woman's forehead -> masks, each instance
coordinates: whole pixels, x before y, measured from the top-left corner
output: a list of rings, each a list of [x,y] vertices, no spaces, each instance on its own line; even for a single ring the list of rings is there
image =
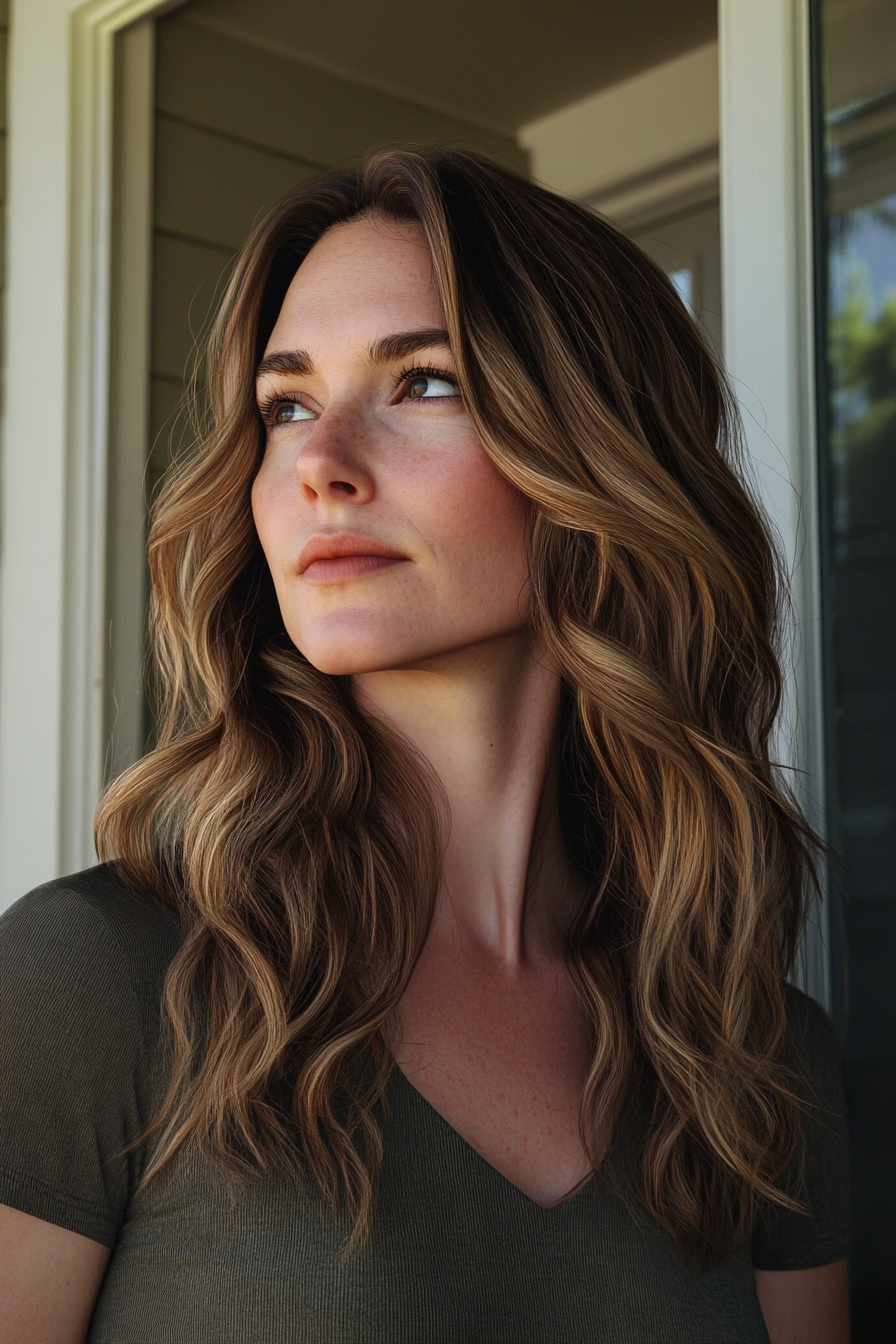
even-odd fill
[[[367,343],[384,332],[446,325],[427,243],[420,225],[410,222],[365,216],[329,230],[308,254],[290,284],[266,351],[299,345],[305,348],[321,339],[328,342],[337,337]]]
[[[378,214],[367,214],[329,228],[311,249],[294,276],[292,285],[304,289],[320,283],[331,283],[336,276],[352,276],[369,272],[372,267],[387,269],[390,273],[403,275],[408,280],[429,283],[432,275],[431,256],[424,232],[419,223],[391,218]]]

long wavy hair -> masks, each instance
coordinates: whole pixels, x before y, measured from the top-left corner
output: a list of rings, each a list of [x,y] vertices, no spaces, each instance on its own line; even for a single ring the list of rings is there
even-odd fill
[[[744,1239],[765,1201],[796,1208],[781,1179],[799,1143],[800,1121],[784,995],[812,873],[812,838],[768,754],[782,689],[775,649],[782,580],[767,529],[739,473],[737,418],[718,367],[667,278],[633,242],[597,214],[480,157],[453,151],[374,153],[358,171],[330,175],[283,198],[255,230],[239,257],[207,344],[198,397],[207,409],[193,449],[172,470],[156,505],[149,543],[155,670],[161,703],[159,744],[108,788],[97,814],[97,851],[178,913],[185,937],[166,980],[165,1003],[175,1042],[172,1079],[147,1180],[189,1143],[242,1173],[288,1163],[310,1174],[333,1205],[349,1208],[356,1238],[371,1226],[384,1094],[392,1062],[385,1039],[429,925],[443,852],[437,807],[421,761],[356,709],[348,680],[319,673],[288,640],[251,515],[250,493],[265,441],[255,402],[255,372],[295,270],[325,230],[368,211],[421,224],[429,244],[466,407],[486,453],[529,502],[532,634],[562,674],[565,702],[562,812],[569,846],[591,882],[567,941],[568,966],[589,1017],[594,1045],[581,1107],[581,1137],[596,1169],[612,1149],[624,1108],[640,1097],[634,1194],[685,1252],[710,1258]]]

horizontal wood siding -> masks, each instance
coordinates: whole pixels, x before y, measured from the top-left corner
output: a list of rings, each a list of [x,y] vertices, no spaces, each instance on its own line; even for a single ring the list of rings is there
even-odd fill
[[[527,158],[513,138],[364,86],[258,48],[193,23],[181,12],[158,23],[158,64],[157,105],[160,112],[260,148],[325,166],[355,164],[372,145],[448,142],[482,150],[524,169]]]

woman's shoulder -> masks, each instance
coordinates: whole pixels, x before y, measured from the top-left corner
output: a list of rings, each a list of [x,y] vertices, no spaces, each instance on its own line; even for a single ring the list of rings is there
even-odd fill
[[[0,1091],[0,1126],[5,1137],[0,1162],[0,1202],[111,1246],[145,1158],[139,1139],[152,1117],[164,1079],[160,997],[166,971],[181,941],[177,921],[158,901],[128,884],[113,868],[105,865],[42,885],[18,901],[0,919],[0,1065],[5,1083]]]
[[[138,1000],[157,1003],[165,973],[181,942],[180,926],[173,914],[155,897],[132,886],[113,865],[101,864],[79,873],[47,882],[24,896],[0,916],[0,946],[7,971],[30,972],[30,978],[43,983],[50,976],[58,986],[74,976],[81,993],[98,978],[104,984],[117,979],[125,980]]]
[[[785,1000],[788,1020],[796,1053],[796,1065],[799,1073],[811,1089],[828,1096],[833,1091],[836,1097],[830,1098],[840,1110],[840,1096],[841,1051],[833,1021],[817,1001],[789,982],[785,987]]]
[[[833,1021],[816,1001],[792,985],[786,985],[786,1007],[794,1048],[794,1089],[802,1100],[801,1121],[803,1140],[788,1171],[782,1175],[781,1187],[802,1206],[800,1211],[768,1206],[758,1221],[753,1243],[753,1263],[756,1268],[774,1270],[806,1269],[840,1260],[848,1253],[851,1226],[849,1156],[840,1049]]]

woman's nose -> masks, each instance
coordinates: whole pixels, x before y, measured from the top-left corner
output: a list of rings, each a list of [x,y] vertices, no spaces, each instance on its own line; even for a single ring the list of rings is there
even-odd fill
[[[365,503],[373,497],[374,487],[373,477],[365,459],[362,426],[352,417],[333,411],[323,415],[297,455],[296,468],[303,496],[308,503]]]

